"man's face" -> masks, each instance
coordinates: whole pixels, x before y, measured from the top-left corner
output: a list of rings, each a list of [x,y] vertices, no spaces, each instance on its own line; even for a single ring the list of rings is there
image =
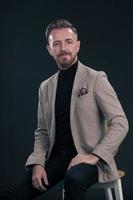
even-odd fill
[[[79,50],[80,46],[80,41],[77,40],[77,35],[69,28],[63,28],[59,29],[55,29],[50,33],[49,40],[49,45],[47,45],[47,48],[50,54],[55,60],[59,67],[60,67],[63,69],[65,69],[72,65],[77,59],[77,54]]]

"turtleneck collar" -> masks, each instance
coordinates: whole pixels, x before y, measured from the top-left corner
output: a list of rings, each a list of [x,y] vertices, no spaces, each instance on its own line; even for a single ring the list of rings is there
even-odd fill
[[[63,78],[68,77],[74,75],[75,75],[77,69],[78,63],[78,59],[74,64],[65,70],[59,69],[59,76]]]

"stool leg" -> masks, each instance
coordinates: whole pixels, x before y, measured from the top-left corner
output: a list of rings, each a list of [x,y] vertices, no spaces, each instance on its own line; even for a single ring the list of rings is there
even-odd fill
[[[122,188],[121,179],[118,179],[114,184],[114,188],[116,200],[123,200],[123,195]]]
[[[113,200],[112,192],[111,188],[105,188],[104,191],[105,189],[106,200]]]
[[[64,189],[63,187],[62,196],[62,200],[64,200]]]

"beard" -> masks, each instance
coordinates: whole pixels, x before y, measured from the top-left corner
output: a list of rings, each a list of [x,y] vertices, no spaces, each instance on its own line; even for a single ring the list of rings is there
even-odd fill
[[[72,56],[72,54],[71,53],[65,52],[60,52],[62,53],[58,54],[56,58],[55,57],[56,62],[58,65],[60,67],[64,69],[68,68],[70,66],[74,63],[75,60],[76,62],[77,56],[78,55]]]

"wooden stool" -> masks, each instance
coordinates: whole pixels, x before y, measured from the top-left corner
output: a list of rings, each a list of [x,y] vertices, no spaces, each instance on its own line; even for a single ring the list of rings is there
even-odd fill
[[[106,183],[98,183],[92,186],[91,188],[96,188],[103,189],[105,190],[106,200],[113,200],[112,189],[114,189],[115,199],[118,200],[124,200],[123,197],[123,193],[122,188],[121,179],[125,174],[125,172],[121,170],[118,170],[119,174],[119,178],[120,177],[118,180]]]

